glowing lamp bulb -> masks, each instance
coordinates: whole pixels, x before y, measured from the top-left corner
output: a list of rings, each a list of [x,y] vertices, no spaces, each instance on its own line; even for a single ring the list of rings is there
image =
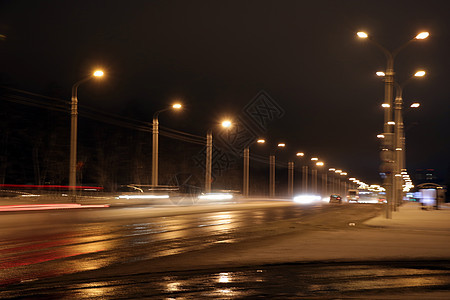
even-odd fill
[[[104,72],[100,70],[96,70],[93,74],[93,76],[98,77],[102,77],[104,74]]]
[[[222,122],[222,126],[226,128],[227,128],[231,127],[232,123],[230,122],[232,121],[226,120]]]
[[[357,36],[360,38],[368,38],[368,37],[367,33],[363,32],[357,32]]]
[[[419,39],[425,39],[429,36],[429,32],[422,32],[420,33],[414,38]]]

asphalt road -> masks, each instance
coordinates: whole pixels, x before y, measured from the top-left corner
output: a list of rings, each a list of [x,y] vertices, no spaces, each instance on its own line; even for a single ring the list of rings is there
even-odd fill
[[[337,264],[292,264],[253,266],[214,266],[214,256],[224,251],[231,251],[236,244],[255,248],[261,240],[267,241],[300,230],[311,230],[311,224],[324,228],[336,228],[348,226],[346,222],[350,218],[359,222],[377,214],[380,208],[375,205],[347,205],[301,206],[283,202],[273,203],[222,205],[199,208],[137,206],[96,209],[53,211],[49,212],[3,213],[0,217],[0,298],[16,297],[69,299],[96,298],[198,298],[211,297],[215,298],[292,297],[355,295],[362,292],[366,295],[380,295],[388,290],[392,293],[407,290],[419,293],[432,291],[437,294],[449,284],[449,266],[447,262],[423,262],[421,267],[416,264],[401,263]],[[204,253],[208,266],[196,267],[197,261],[191,261],[194,253]]]

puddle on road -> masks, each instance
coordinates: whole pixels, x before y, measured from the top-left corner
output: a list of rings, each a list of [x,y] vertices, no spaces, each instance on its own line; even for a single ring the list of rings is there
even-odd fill
[[[314,297],[361,297],[361,295],[375,296],[382,299],[384,295],[399,295],[402,299],[409,294],[416,293],[432,293],[437,291],[450,296],[450,265],[446,262],[436,262],[426,265],[415,262],[410,262],[402,264],[344,264],[297,264],[262,266],[263,267],[225,269],[217,271],[177,272],[161,274],[142,274],[124,277],[115,277],[110,280],[97,281],[93,279],[88,282],[71,284],[67,282],[59,283],[58,287],[48,287],[46,292],[39,291],[41,295],[80,299],[101,298],[146,298],[169,299],[197,299],[208,298],[231,299],[254,298],[275,298],[292,299]]]

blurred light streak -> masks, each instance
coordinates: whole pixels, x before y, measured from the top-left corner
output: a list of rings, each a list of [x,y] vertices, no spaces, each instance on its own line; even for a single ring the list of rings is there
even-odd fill
[[[123,195],[117,197],[120,199],[168,199],[169,197],[169,195],[155,195],[151,194],[153,195]]]
[[[74,204],[67,204],[61,203],[63,204],[36,204],[14,205],[4,205],[0,206],[0,212],[17,211],[27,211],[44,210],[65,209],[88,208],[105,208],[110,206],[108,204],[94,205],[85,205],[73,203]]]

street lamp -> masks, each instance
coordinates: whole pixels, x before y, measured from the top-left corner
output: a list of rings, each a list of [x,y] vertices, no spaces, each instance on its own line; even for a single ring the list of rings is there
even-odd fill
[[[152,127],[152,186],[153,188],[157,186],[158,186],[158,155],[159,147],[158,143],[159,143],[158,139],[159,131],[159,124],[158,117],[160,113],[168,110],[173,109],[177,110],[182,108],[182,104],[176,103],[171,106],[157,111],[156,111],[153,116]]]
[[[341,184],[340,175],[343,171],[339,169],[335,169],[334,172],[334,173],[338,175],[336,179],[337,179],[336,182],[336,189],[338,194],[343,195],[342,190]]]
[[[401,170],[405,168],[404,162],[405,160],[405,137],[403,117],[403,101],[402,96],[404,87],[414,78],[417,77],[421,78],[421,77],[425,76],[426,72],[421,70],[422,71],[417,71],[414,75],[401,84],[396,83],[396,88],[395,109],[394,113],[395,129],[394,127],[395,157],[396,158],[395,165],[394,190],[395,194],[394,203],[394,209],[396,209],[401,203],[403,193],[402,182],[402,178],[396,175],[401,174]]]
[[[246,197],[250,196],[249,195],[249,156],[250,158],[249,151],[250,145],[244,148],[244,154],[243,179],[243,195]],[[265,142],[265,140],[263,139],[259,139],[255,142],[258,144],[264,144]]]
[[[404,167],[405,149],[405,143],[403,119],[403,112],[402,114],[403,106],[403,91],[404,87],[408,84],[415,78],[421,78],[425,76],[427,72],[420,70],[415,72],[413,76],[410,76],[407,80],[402,83],[394,82],[396,90],[396,95],[394,105],[394,138],[393,142],[394,152],[394,165],[393,172],[394,170],[393,187],[392,189],[394,194],[393,201],[394,210],[397,210],[397,208],[400,204],[402,197],[402,178],[398,175]],[[418,107],[418,103],[414,103],[414,107]]]
[[[269,158],[269,196],[271,197],[275,197],[275,172],[276,166],[275,159],[275,155],[270,155]],[[286,144],[284,143],[278,143],[277,148],[278,149],[284,149],[286,146]]]
[[[385,96],[384,103],[387,104],[384,116],[384,134],[387,136],[392,136],[392,127],[388,124],[392,119],[392,105],[394,81],[394,60],[398,53],[414,41],[426,39],[430,34],[427,32],[421,32],[412,39],[393,51],[389,51],[383,46],[370,38],[368,34],[364,32],[358,32],[357,36],[362,39],[367,39],[370,41],[382,51],[386,57],[387,65],[385,75]],[[391,218],[391,213],[394,195],[392,192],[393,177],[391,173],[393,167],[391,162],[382,162],[382,168],[386,169],[384,183],[386,190],[386,198],[387,202],[386,211],[386,218]],[[384,143],[384,149],[388,149],[392,154],[393,142],[393,138],[387,138],[383,139]]]
[[[317,169],[316,169],[313,164],[313,168],[311,170],[312,192],[317,193]],[[312,157],[310,160],[314,162],[314,164],[318,162],[319,159],[316,157]]]
[[[343,183],[343,187],[341,187],[342,192],[343,190],[343,195],[345,195],[346,194],[348,189],[347,185],[347,181],[345,180],[339,182]],[[348,175],[347,172],[340,172],[339,175],[344,177]]]
[[[336,183],[335,185],[336,180],[334,175],[336,170],[335,168],[329,168],[328,171],[331,172],[330,181],[331,189],[331,193],[334,194],[339,194],[336,190]]]
[[[289,161],[288,164],[288,197],[292,197],[294,192],[294,181],[295,165],[293,161]],[[302,152],[298,152],[297,151],[296,156],[300,158],[304,157],[305,154]],[[304,168],[302,166],[302,172]],[[305,179],[302,179],[302,183],[303,185],[303,180]]]
[[[69,189],[74,196],[76,189],[76,181],[77,173],[76,175],[77,159],[77,130],[78,108],[78,104],[77,91],[79,86],[83,83],[93,78],[98,78],[104,75],[103,71],[97,70],[92,74],[82,79],[75,83],[72,87],[71,108],[71,124],[70,147],[69,174]]]
[[[212,169],[212,129],[209,129],[207,132],[206,152],[205,177],[205,193],[210,193],[211,191]],[[221,124],[223,128],[229,128],[232,126],[232,122],[228,120],[224,120]]]

